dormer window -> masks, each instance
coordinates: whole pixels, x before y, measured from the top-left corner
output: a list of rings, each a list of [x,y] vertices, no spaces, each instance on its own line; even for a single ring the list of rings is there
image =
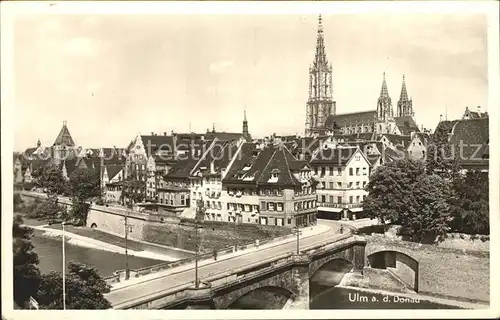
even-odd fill
[[[278,179],[279,173],[280,173],[279,170],[275,169],[273,169],[271,173],[271,178],[274,179]]]

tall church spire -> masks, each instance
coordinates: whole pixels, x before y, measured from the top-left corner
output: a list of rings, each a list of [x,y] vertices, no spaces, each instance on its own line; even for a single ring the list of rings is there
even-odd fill
[[[389,97],[387,85],[386,79],[386,75],[384,71],[383,75],[383,79],[381,91],[380,95],[381,99],[383,97]]]
[[[383,75],[383,79],[381,91],[380,96],[378,99],[377,106],[377,117],[380,119],[388,119],[392,117],[393,116],[392,103],[391,99],[389,95],[387,86],[386,75],[384,71]]]
[[[246,115],[246,110],[244,110],[244,115],[243,124],[242,133],[244,138],[248,141],[250,141],[251,138],[248,129],[248,123]]]
[[[412,101],[408,96],[405,79],[405,77],[403,74],[402,86],[401,91],[400,98],[397,105],[397,115],[398,117],[409,116],[414,116],[414,114],[412,106]]]
[[[318,23],[315,55],[313,62],[310,66],[309,71],[309,97],[306,109],[305,134],[308,136],[324,127],[327,116],[335,114],[336,104],[333,100],[332,77],[332,67],[327,58],[324,40],[324,35],[323,20],[321,15],[318,16]]]

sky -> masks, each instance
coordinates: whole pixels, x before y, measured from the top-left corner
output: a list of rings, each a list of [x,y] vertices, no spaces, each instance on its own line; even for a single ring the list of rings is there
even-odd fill
[[[314,57],[318,20],[317,15],[68,15],[39,15],[17,17],[14,23],[14,149],[19,151],[34,146],[39,137],[43,145],[52,145],[65,120],[77,145],[88,147],[125,147],[138,133],[203,132],[214,125],[217,131],[241,132],[244,109],[247,114],[250,134],[259,137],[271,134],[303,134],[308,93],[308,69]],[[327,56],[333,67],[333,85],[338,114],[376,109],[384,71],[394,109],[400,94],[402,78],[405,74],[408,93],[412,100],[418,126],[435,129],[441,113],[451,119],[460,118],[466,106],[488,110],[487,21],[484,15],[449,14],[323,14],[323,23]]]

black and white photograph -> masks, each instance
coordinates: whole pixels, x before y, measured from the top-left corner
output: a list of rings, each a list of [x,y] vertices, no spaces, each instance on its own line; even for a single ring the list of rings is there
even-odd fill
[[[500,315],[495,305],[494,262],[498,262],[499,201],[498,126],[498,1],[447,2],[369,2],[226,3],[111,3],[62,1],[33,3],[10,1],[2,4],[2,311],[4,319],[17,319],[16,313],[30,311],[22,317],[36,317],[44,311],[105,310],[186,310],[208,318],[212,309],[241,317],[253,317],[254,310],[281,310],[280,318],[313,317],[317,310],[328,310],[326,317],[337,317],[344,310],[365,310],[364,318],[375,312],[405,310],[405,317],[415,316],[411,310],[442,310]],[[168,313],[155,313],[156,317],[172,318]]]

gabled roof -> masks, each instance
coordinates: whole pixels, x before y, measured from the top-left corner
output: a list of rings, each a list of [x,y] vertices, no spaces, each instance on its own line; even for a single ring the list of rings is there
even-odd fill
[[[308,163],[296,159],[285,146],[265,146],[262,150],[257,148],[255,144],[251,143],[244,143],[236,157],[224,180],[227,183],[247,183],[257,185],[288,186],[300,186],[301,182],[294,176],[294,172],[299,172]],[[272,178],[274,175],[278,175],[276,179]]]
[[[460,120],[455,123],[452,130],[452,134],[449,139],[449,143],[455,147],[455,153],[458,158],[459,162],[476,161],[482,161],[487,158],[484,157],[489,155],[489,118],[479,118],[481,119]]]
[[[399,145],[404,147],[408,147],[412,138],[409,136],[390,134],[382,134],[382,137],[384,137],[384,136],[395,146]]]
[[[376,110],[361,112],[354,113],[350,113],[334,115],[329,115],[326,120],[325,125],[326,128],[334,128],[334,122],[337,127],[343,127],[348,124],[352,124],[357,123],[358,126],[371,124],[375,122]]]
[[[346,148],[328,148],[318,149],[311,160],[311,164],[328,164],[338,166],[345,166],[356,152],[359,149],[355,147],[348,147]]]
[[[68,128],[67,127],[65,121],[53,145],[60,145],[71,146],[75,146],[75,144],[71,135]]]
[[[106,166],[105,166],[108,174],[108,178],[111,180],[121,171],[125,168],[124,167],[123,165],[108,165]]]
[[[205,153],[200,160],[192,170],[194,172],[198,170],[204,171],[202,173],[210,174],[210,168],[212,163],[217,174],[221,174],[221,170],[227,168],[231,160],[236,153],[238,149],[238,143],[234,140],[230,141],[224,140],[220,140],[216,139],[213,142]]]

